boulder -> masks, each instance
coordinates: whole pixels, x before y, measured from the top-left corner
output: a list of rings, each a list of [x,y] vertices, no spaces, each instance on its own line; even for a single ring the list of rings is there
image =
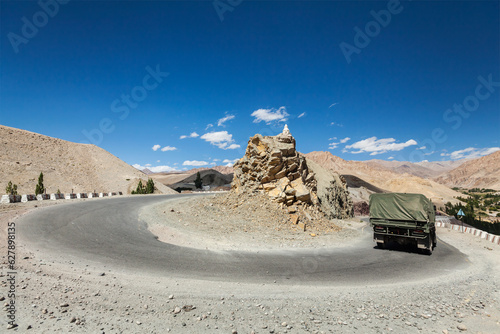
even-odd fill
[[[296,142],[286,124],[283,132],[276,136],[264,136],[257,134],[249,139],[244,157],[234,164],[234,176],[231,191],[237,194],[261,191],[267,194],[271,200],[281,203],[287,206],[298,205],[305,207],[313,206],[319,208],[329,218],[346,218],[352,216],[352,202],[349,197],[346,184],[342,177],[336,173],[328,171],[307,160],[305,156],[296,151]]]

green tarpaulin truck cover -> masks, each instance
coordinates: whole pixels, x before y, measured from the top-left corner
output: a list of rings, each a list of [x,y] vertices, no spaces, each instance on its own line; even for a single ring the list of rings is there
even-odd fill
[[[386,193],[382,194],[371,194],[369,204],[370,218],[391,220],[414,221],[429,221],[434,222],[434,217],[435,215],[433,203],[427,198],[421,194],[393,193]]]

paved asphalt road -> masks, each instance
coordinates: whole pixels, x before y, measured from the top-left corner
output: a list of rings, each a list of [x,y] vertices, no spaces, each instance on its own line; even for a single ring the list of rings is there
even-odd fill
[[[353,247],[316,250],[305,250],[250,252],[229,251],[225,252],[207,251],[180,247],[160,242],[147,229],[146,224],[138,220],[138,213],[141,207],[186,195],[119,197],[92,200],[66,205],[59,205],[37,210],[19,219],[17,225],[18,240],[32,250],[41,252],[43,257],[47,254],[82,262],[95,261],[106,264],[106,268],[116,268],[155,275],[224,281],[256,282],[290,284],[365,285],[418,280],[447,273],[467,265],[466,257],[455,248],[439,240],[438,245],[432,256],[421,255],[411,249],[380,250],[376,248],[369,231],[364,234],[364,241]]]

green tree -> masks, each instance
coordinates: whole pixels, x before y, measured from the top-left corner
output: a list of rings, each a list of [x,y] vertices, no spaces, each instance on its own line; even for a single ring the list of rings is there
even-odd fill
[[[145,193],[145,189],[143,185],[141,180],[140,179],[137,187],[135,191],[136,192],[132,191],[132,194],[143,194]]]
[[[195,186],[197,189],[201,189],[202,187],[203,182],[202,181],[201,177],[200,172],[197,172],[196,178],[194,182]]]
[[[17,195],[17,185],[11,183],[13,182],[9,181],[7,186],[6,189],[6,193],[12,195]]]
[[[38,179],[38,184],[36,186],[35,193],[36,195],[41,194],[43,194],[45,192],[45,188],[43,182],[43,173],[41,172]]]
[[[145,193],[150,194],[154,193],[155,188],[154,183],[154,181],[150,178],[149,177],[147,184],[146,183],[146,188]]]

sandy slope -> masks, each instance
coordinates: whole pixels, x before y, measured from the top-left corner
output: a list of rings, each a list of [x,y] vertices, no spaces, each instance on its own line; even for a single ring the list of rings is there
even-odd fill
[[[468,161],[458,167],[436,179],[436,181],[451,187],[477,188],[490,188],[500,190],[500,151],[496,152],[480,158]]]
[[[425,179],[409,174],[399,174],[389,170],[381,166],[358,161],[347,161],[335,156],[328,152],[312,152],[305,155],[306,157],[318,163],[326,168],[336,171],[341,174],[353,175],[379,188],[392,192],[397,192],[420,193],[430,198],[435,204],[440,205],[448,201],[456,202],[455,196],[460,196],[460,193],[454,191],[446,186],[433,181]]]
[[[34,193],[40,171],[44,173],[44,184],[47,189],[47,193],[55,193],[59,188],[62,193],[76,192],[100,192],[121,191],[127,194],[137,184],[139,179],[148,181],[146,175],[108,152],[94,145],[74,143],[22,130],[0,125],[0,193],[4,193],[8,180],[18,185],[18,194]],[[158,189],[165,194],[173,191],[159,183]]]

